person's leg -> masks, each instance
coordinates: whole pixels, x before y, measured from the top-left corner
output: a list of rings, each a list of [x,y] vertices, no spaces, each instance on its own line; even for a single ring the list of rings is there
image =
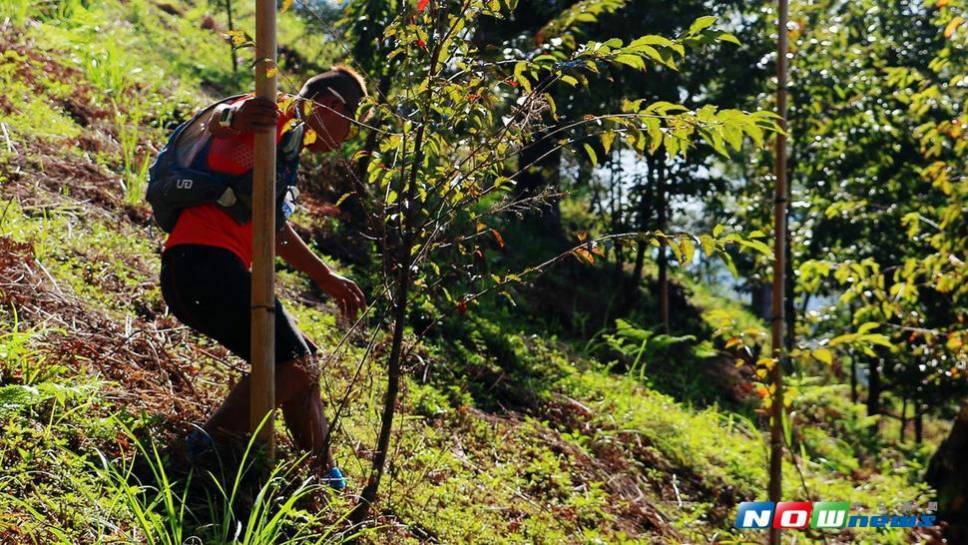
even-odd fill
[[[293,361],[296,368],[293,375],[303,374],[300,380],[294,380],[291,388],[277,398],[283,410],[284,419],[296,446],[309,452],[320,470],[326,473],[332,466],[332,460],[327,443],[329,424],[325,414],[320,385],[320,371],[314,358],[316,347],[300,332],[293,319],[277,300],[276,311],[276,361]]]
[[[317,456],[324,468],[329,468],[331,459],[324,443],[328,427],[318,383],[318,376],[313,370],[310,355],[277,365],[276,382],[276,405],[282,407],[285,420],[297,446]],[[214,438],[243,438],[250,430],[250,378],[247,374],[235,386],[221,405],[202,428]]]
[[[224,249],[194,246],[171,248],[164,257],[162,270],[164,295],[176,316],[194,329],[214,339],[237,355],[248,361],[250,346],[250,273],[234,255]],[[282,407],[286,422],[298,447],[309,451],[318,459],[324,471],[331,466],[332,459],[325,444],[328,426],[320,393],[319,372],[312,358],[317,349],[299,331],[291,317],[277,300],[275,305],[276,377],[276,404]],[[222,404],[202,427],[217,441],[221,438],[243,439],[249,431],[250,379],[247,374],[232,389]]]
[[[317,459],[319,469],[326,470],[333,465],[330,451],[326,443],[329,429],[329,423],[324,412],[324,407],[319,386],[317,382],[308,391],[296,395],[282,405],[285,422],[297,446],[309,452]]]

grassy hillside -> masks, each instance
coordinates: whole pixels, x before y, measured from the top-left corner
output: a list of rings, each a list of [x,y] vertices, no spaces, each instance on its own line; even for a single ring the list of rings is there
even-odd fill
[[[244,369],[239,359],[189,331],[167,313],[156,282],[163,233],[152,227],[142,196],[147,164],[173,126],[211,99],[243,89],[248,71],[232,74],[228,47],[216,30],[226,23],[207,3],[166,3],[143,0],[44,3],[0,0],[0,184],[0,543],[181,543],[196,535],[205,543],[307,543],[342,541],[341,521],[366,477],[382,395],[384,340],[361,368],[365,338],[334,348],[341,335],[333,309],[307,281],[287,270],[280,274],[283,293],[304,331],[324,350],[324,397],[349,400],[336,435],[335,456],[352,482],[346,495],[336,496],[300,481],[304,468],[287,465],[259,499],[242,479],[234,508],[219,495],[231,495],[233,476],[192,474],[167,460],[168,449],[212,408]],[[400,410],[390,468],[366,543],[736,543],[763,539],[760,533],[740,534],[731,529],[736,503],[764,497],[766,452],[755,401],[742,392],[731,398],[708,382],[705,368],[722,359],[709,338],[725,316],[747,327],[757,322],[735,306],[694,285],[688,293],[705,336],[633,366],[623,359],[620,338],[559,336],[534,320],[527,307],[512,311],[492,303],[430,335],[413,353]],[[803,395],[794,410],[802,430],[795,439],[798,465],[786,467],[786,498],[844,500],[876,509],[926,501],[919,476],[930,447],[884,447],[879,457],[858,438],[870,424],[841,388],[794,376]],[[326,65],[338,51],[321,36],[309,36],[297,16],[283,16],[281,42],[304,61]],[[909,543],[909,533],[865,531],[827,534],[827,543]],[[332,238],[331,220],[302,213],[297,218],[304,232]],[[283,459],[295,460],[283,439]]]

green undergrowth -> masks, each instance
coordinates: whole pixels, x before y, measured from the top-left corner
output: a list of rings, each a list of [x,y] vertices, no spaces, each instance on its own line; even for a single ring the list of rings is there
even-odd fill
[[[765,486],[765,446],[757,421],[713,406],[699,410],[646,387],[635,373],[617,374],[606,363],[584,357],[567,343],[510,326],[481,314],[462,320],[463,337],[424,343],[407,379],[382,506],[394,517],[370,539],[417,543],[428,534],[453,543],[641,543],[693,541],[714,533],[728,536],[733,507],[739,502],[760,497]],[[18,324],[4,339],[5,362],[17,362],[17,377],[36,369],[47,369],[28,380],[13,381],[11,370],[4,370],[4,471],[0,478],[10,485],[0,497],[23,530],[59,542],[98,542],[122,528],[132,537],[142,535],[135,506],[150,506],[161,516],[162,503],[131,503],[102,472],[96,452],[127,445],[127,454],[116,461],[121,472],[136,451],[124,430],[131,425],[148,441],[160,431],[149,415],[127,415],[122,404],[101,395],[106,385],[52,362],[28,325]],[[122,319],[137,316],[137,308],[124,300],[125,286],[154,286],[158,258],[138,227],[122,228],[60,208],[32,214],[11,206],[0,234],[33,244],[34,252],[63,290]],[[803,454],[798,459],[809,492],[803,491],[794,466],[786,467],[786,497],[837,498],[874,508],[918,500],[917,462],[887,458],[862,464],[851,447],[818,426],[805,433]],[[361,368],[341,417],[334,454],[356,487],[365,480],[367,462],[360,447],[374,444],[384,376],[380,351]],[[333,408],[349,388],[365,346],[362,338],[355,338],[333,357],[323,357],[325,394]],[[328,352],[343,336],[330,307],[290,300],[289,306],[305,333]],[[126,282],[104,284],[91,280],[82,249],[99,248],[97,278],[116,276]],[[902,543],[902,535],[857,532],[848,538],[855,543]],[[306,297],[307,283],[291,273],[281,274],[282,290]],[[607,485],[615,475],[628,476],[641,496]],[[149,308],[160,305],[157,289],[133,291]],[[650,510],[676,533],[663,534],[641,514]],[[832,391],[807,389],[818,397],[809,403],[831,403]],[[45,238],[55,227],[70,232],[72,237]],[[212,362],[183,362],[198,367],[203,380]],[[201,380],[198,387],[224,391],[224,385]],[[69,515],[53,511],[62,505],[73,506]],[[184,492],[173,483],[176,504]],[[130,266],[133,258],[143,259],[143,266]]]

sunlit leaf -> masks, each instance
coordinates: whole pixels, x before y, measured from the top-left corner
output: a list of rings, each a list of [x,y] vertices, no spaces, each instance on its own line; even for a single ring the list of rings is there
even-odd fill
[[[592,146],[587,143],[584,143],[583,146],[589,158],[594,166],[598,166],[598,158],[596,153]]]
[[[827,365],[832,365],[833,361],[833,353],[829,349],[825,348],[819,348],[811,351],[811,356],[821,362]]]
[[[952,37],[960,25],[965,22],[965,18],[961,16],[955,16],[946,26],[944,32],[944,36],[949,39]]]
[[[266,64],[265,73],[265,77],[269,79],[275,78],[278,73],[278,68],[276,64],[272,59],[267,58],[262,61]]]
[[[696,34],[707,28],[711,26],[716,22],[717,18],[714,16],[703,16],[696,19],[690,26],[687,33],[691,35]]]
[[[317,134],[312,128],[306,127],[303,134],[303,146],[310,146],[317,141]]]
[[[595,258],[593,254],[584,247],[580,247],[575,249],[572,253],[581,261],[588,264],[592,264],[595,263]]]
[[[626,65],[638,70],[641,70],[645,68],[645,64],[641,57],[635,55],[627,54],[620,54],[615,57],[615,61]]]
[[[601,134],[601,141],[606,155],[609,154],[613,143],[616,136],[614,132],[608,131]]]

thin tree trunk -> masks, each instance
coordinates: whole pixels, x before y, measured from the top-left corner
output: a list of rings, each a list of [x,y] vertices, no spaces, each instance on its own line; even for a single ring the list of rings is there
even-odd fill
[[[639,184],[639,206],[637,211],[636,226],[641,232],[649,229],[653,211],[654,183],[655,178],[654,174],[655,157],[649,154],[646,158],[647,166],[647,177],[644,187],[641,182],[641,176],[637,177]],[[635,262],[632,276],[629,286],[629,296],[637,298],[639,286],[641,282],[647,245],[646,241],[637,241]]]
[[[856,356],[857,355],[851,354],[850,372],[851,374],[850,378],[850,382],[851,402],[855,404],[858,402],[857,373]]]
[[[548,187],[556,191],[559,187],[559,171],[562,157],[561,150],[556,148],[557,142],[555,138],[547,138],[546,135],[560,128],[560,123],[537,132],[533,136],[533,141],[522,149],[518,157],[518,166],[532,165],[516,176],[514,188],[514,198],[518,199],[536,195]],[[555,247],[548,250],[556,252],[567,244],[561,222],[560,198],[556,197],[548,198],[534,213],[528,213],[525,217],[525,221],[529,222],[543,234],[550,236]]]
[[[384,472],[391,434],[401,373],[402,341],[406,323],[406,314],[410,281],[409,267],[407,266],[408,256],[405,261],[400,262],[397,280],[397,295],[394,305],[394,328],[390,354],[388,360],[388,382],[385,396],[377,447],[373,460],[371,474],[360,496],[360,500],[354,508],[349,518],[354,527],[362,523],[376,498],[381,478]]]
[[[388,379],[381,419],[381,426],[372,465],[372,471],[356,505],[348,518],[354,527],[358,527],[365,519],[376,498],[381,478],[384,473],[391,435],[402,370],[402,342],[405,329],[409,290],[411,286],[411,251],[414,245],[413,213],[417,208],[415,200],[418,170],[423,156],[422,152],[425,133],[425,124],[417,128],[414,151],[414,156],[404,200],[407,205],[401,227],[401,246],[395,258],[397,267],[396,290],[394,305],[394,327],[390,353],[388,360]],[[433,73],[436,62],[436,56],[431,62],[431,72]]]
[[[880,359],[874,358],[869,362],[868,383],[867,414],[870,416],[881,414],[880,396],[882,387],[880,373]]]
[[[903,443],[905,440],[907,421],[907,412],[908,400],[906,394],[902,398],[902,406],[900,416],[900,422],[899,441]]]
[[[781,131],[775,137],[775,170],[776,184],[774,194],[774,253],[771,343],[771,355],[774,363],[770,369],[770,379],[773,389],[771,401],[769,475],[768,489],[770,502],[782,502],[782,482],[783,434],[785,414],[784,407],[783,373],[784,349],[784,312],[786,244],[787,189],[786,139],[787,119],[787,40],[788,0],[778,0],[778,35],[776,72],[777,76],[777,111]],[[770,528],[769,545],[780,545],[780,529]]]
[[[794,268],[792,246],[792,235],[789,228],[789,215],[786,215],[786,257],[785,278],[786,282],[785,289],[785,316],[786,320],[785,339],[785,344],[787,353],[792,352],[795,346],[796,332],[795,328],[797,315],[796,311],[795,296],[795,290],[796,278],[794,274]],[[787,202],[791,199],[790,190],[790,184],[788,184],[787,191]]]
[[[636,251],[633,272],[630,283],[630,291],[633,296],[638,288],[641,279],[642,271],[644,267],[644,261],[646,245],[645,241],[637,241],[636,246]]]
[[[360,500],[354,508],[349,518],[354,527],[358,527],[365,519],[376,498],[381,478],[384,473],[391,435],[402,370],[402,345],[406,322],[409,290],[411,286],[411,253],[415,243],[414,222],[413,216],[417,207],[415,200],[418,171],[423,159],[423,149],[426,125],[420,125],[417,129],[411,168],[403,202],[407,205],[400,228],[401,242],[399,253],[395,255],[397,270],[396,287],[394,305],[394,326],[390,354],[388,360],[388,379],[381,419],[381,426],[372,465],[372,470],[367,483],[360,495]],[[437,56],[440,50],[438,45],[430,62],[430,72],[432,76],[436,72]]]
[[[617,189],[617,195],[613,191],[611,202],[612,210],[610,216],[610,227],[612,232],[619,232],[622,222],[620,218],[622,214],[622,209],[621,200],[622,196],[621,189]],[[614,282],[618,285],[622,285],[625,260],[624,246],[621,244],[614,245],[615,255]],[[615,189],[618,185],[615,181],[614,169],[611,175],[611,187]]]
[[[923,437],[923,416],[924,412],[923,407],[919,402],[915,402],[914,409],[915,413],[914,415],[915,441],[918,446],[922,445]]]
[[[659,247],[658,264],[659,315],[663,330],[667,335],[670,331],[669,304],[668,257],[667,247],[663,244]],[[657,162],[657,196],[658,230],[665,233],[667,229],[668,219],[667,190],[665,177],[664,158],[660,157]]]
[[[232,0],[225,0],[227,17],[228,28],[230,32],[234,31],[234,24],[233,15]],[[230,41],[231,58],[233,73],[235,75],[238,71],[237,49],[234,43]]]
[[[625,257],[620,245],[616,244],[614,248],[613,255],[614,261],[612,265],[612,281],[617,285],[621,285],[624,267],[624,263]]]

